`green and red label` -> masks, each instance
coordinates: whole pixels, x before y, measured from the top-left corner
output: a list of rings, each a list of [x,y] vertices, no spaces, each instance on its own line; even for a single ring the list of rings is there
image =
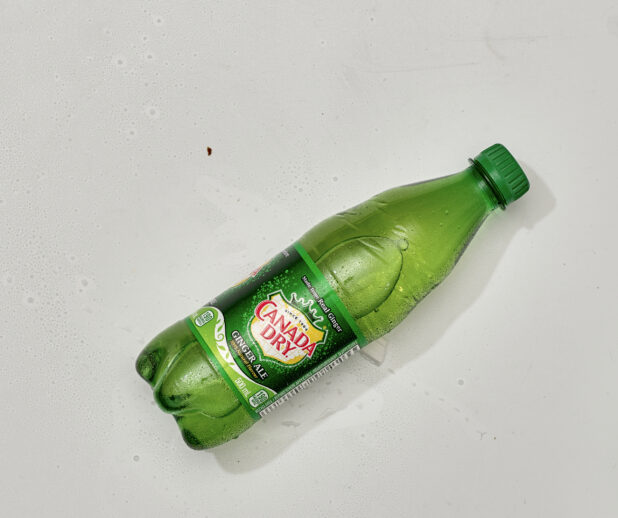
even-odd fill
[[[254,272],[246,279],[217,297],[187,318],[190,327],[212,362],[254,418],[265,415],[348,357],[366,343],[355,322],[314,262],[300,244],[296,243]]]

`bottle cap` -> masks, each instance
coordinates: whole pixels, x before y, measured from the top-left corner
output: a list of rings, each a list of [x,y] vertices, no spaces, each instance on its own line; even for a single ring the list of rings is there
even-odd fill
[[[529,182],[521,167],[509,151],[502,144],[494,144],[477,155],[472,161],[477,167],[492,188],[497,197],[500,204],[503,208],[510,203],[518,199],[526,193],[529,189]]]

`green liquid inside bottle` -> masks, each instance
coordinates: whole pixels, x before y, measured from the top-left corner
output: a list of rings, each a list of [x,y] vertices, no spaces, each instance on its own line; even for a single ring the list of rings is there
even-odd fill
[[[299,241],[337,294],[368,341],[372,341],[389,332],[449,273],[484,220],[495,208],[505,206],[528,191],[529,184],[521,168],[503,146],[497,144],[480,153],[469,167],[460,173],[433,180],[391,189],[353,208],[326,219],[302,236]],[[153,388],[155,400],[164,411],[173,414],[188,445],[197,449],[209,448],[235,438],[255,422],[226,381],[221,377],[185,321],[180,321],[156,336],[139,355],[136,364],[137,371]]]

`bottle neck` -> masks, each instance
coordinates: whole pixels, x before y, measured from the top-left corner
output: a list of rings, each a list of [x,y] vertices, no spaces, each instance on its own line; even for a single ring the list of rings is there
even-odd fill
[[[494,186],[483,170],[471,161],[471,166],[456,175],[465,178],[465,183],[479,196],[483,198],[487,207],[487,212],[490,212],[499,207],[504,210],[505,205],[502,203],[500,194],[496,190]]]

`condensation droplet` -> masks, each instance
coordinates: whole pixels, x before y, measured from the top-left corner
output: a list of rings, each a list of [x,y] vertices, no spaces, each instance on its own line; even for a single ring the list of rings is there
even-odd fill
[[[400,239],[397,243],[398,247],[403,251],[407,250],[407,249],[409,245],[408,241],[405,239]]]
[[[140,458],[139,455],[134,455],[133,458],[134,461],[137,462],[141,459]]]
[[[457,380],[458,385],[463,386],[465,382],[464,381],[464,380],[460,378],[460,379]]]

